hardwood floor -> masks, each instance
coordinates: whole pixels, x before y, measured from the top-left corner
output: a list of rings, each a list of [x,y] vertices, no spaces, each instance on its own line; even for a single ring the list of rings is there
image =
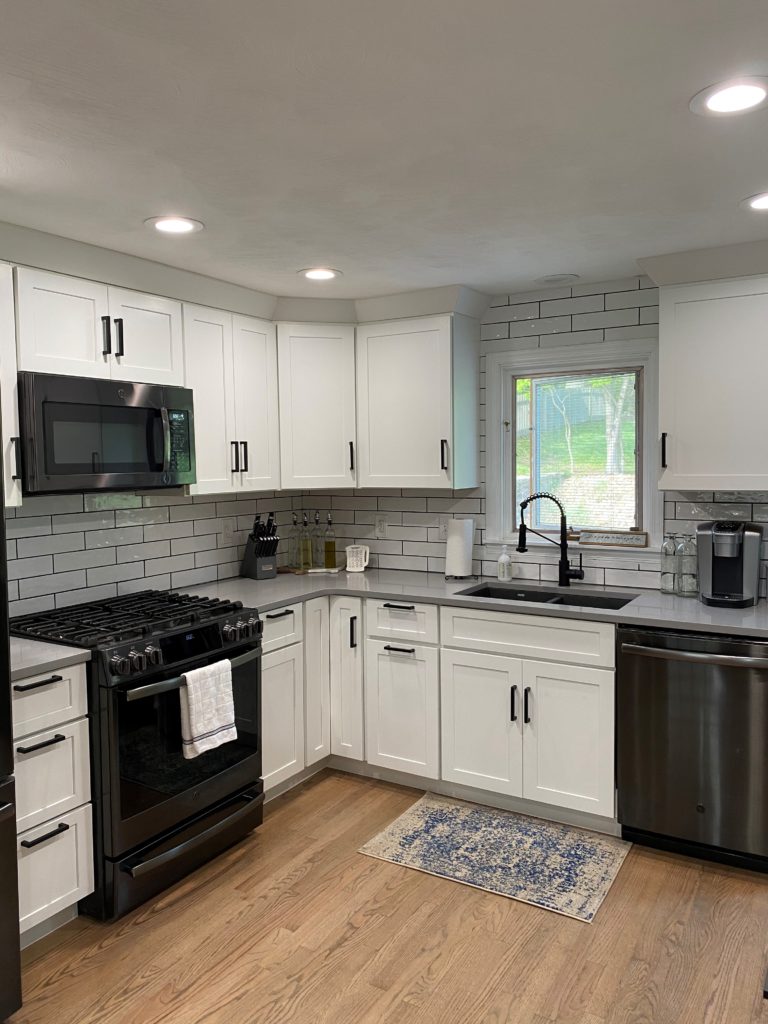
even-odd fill
[[[244,842],[151,903],[111,926],[77,919],[25,956],[23,1007],[12,1024],[323,1024],[609,1024],[768,1024],[761,986],[768,961],[768,878],[634,847],[592,925],[357,854],[357,848],[415,800],[416,791],[327,771],[271,805],[263,827]]]

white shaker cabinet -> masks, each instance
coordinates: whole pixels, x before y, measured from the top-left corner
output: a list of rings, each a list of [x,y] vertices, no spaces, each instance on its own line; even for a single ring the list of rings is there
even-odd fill
[[[4,487],[4,503],[6,507],[18,506],[22,503],[19,457],[19,423],[17,369],[13,281],[13,271],[11,265],[0,265],[0,412],[2,419],[0,434],[2,441],[2,463]]]
[[[607,817],[614,815],[614,672],[610,670],[524,660],[522,664],[523,682],[523,796],[528,799]]]
[[[303,643],[297,643],[262,655],[262,775],[266,792],[300,772],[305,767],[304,712],[304,656]]]
[[[362,604],[359,598],[343,596],[330,597],[330,677],[331,699],[331,753],[356,760],[364,760],[363,675]]]
[[[439,778],[439,681],[438,652],[435,648],[367,639],[365,668],[366,688],[366,758],[368,763],[432,779]]]
[[[768,350],[768,275],[744,278],[664,287],[660,293],[660,396],[659,429],[662,441],[662,471],[659,487],[666,490],[768,490],[768,406],[763,368]]]
[[[358,486],[366,487],[469,488],[479,483],[478,431],[479,427],[479,327],[476,321],[458,314],[358,325],[356,333],[358,424]]]
[[[520,797],[523,791],[523,663],[516,658],[445,649],[441,653],[441,754],[443,779],[493,792]]]
[[[179,301],[109,286],[109,310],[113,325],[111,376],[113,380],[135,381],[179,387],[183,382],[182,306]]]
[[[305,762],[308,767],[331,753],[331,708],[329,634],[329,597],[318,597],[306,602],[303,612],[305,669]]]
[[[278,327],[278,355],[281,467],[282,487],[288,489],[311,489],[331,487],[352,487],[356,486],[355,363],[355,330],[351,325],[317,325],[280,323]]]
[[[189,488],[192,494],[223,493],[241,490],[275,489],[279,487],[279,462],[276,347],[274,325],[261,320],[209,308],[184,304],[184,384],[193,390],[194,402],[197,482]]]

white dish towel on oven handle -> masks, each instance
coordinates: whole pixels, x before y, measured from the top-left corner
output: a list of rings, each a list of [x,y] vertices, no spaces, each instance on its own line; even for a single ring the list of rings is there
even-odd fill
[[[181,728],[184,759],[191,759],[237,738],[235,722],[231,661],[223,660],[185,673],[186,684],[180,688]]]

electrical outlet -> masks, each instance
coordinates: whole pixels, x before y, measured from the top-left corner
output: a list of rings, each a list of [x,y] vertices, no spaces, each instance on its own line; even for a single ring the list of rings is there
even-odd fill
[[[387,515],[375,515],[375,535],[377,539],[386,539],[387,535],[388,523]]]
[[[448,524],[450,521],[451,517],[447,515],[441,515],[439,518],[439,535],[441,540],[447,540],[447,535]]]
[[[222,519],[222,539],[225,544],[234,544],[237,522],[235,517],[226,517]]]

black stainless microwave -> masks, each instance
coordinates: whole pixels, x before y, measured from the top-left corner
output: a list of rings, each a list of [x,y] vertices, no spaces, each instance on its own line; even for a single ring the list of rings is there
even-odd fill
[[[184,485],[196,482],[192,391],[184,388],[28,372],[18,373],[21,440],[21,475],[25,495],[74,491],[138,489]]]

